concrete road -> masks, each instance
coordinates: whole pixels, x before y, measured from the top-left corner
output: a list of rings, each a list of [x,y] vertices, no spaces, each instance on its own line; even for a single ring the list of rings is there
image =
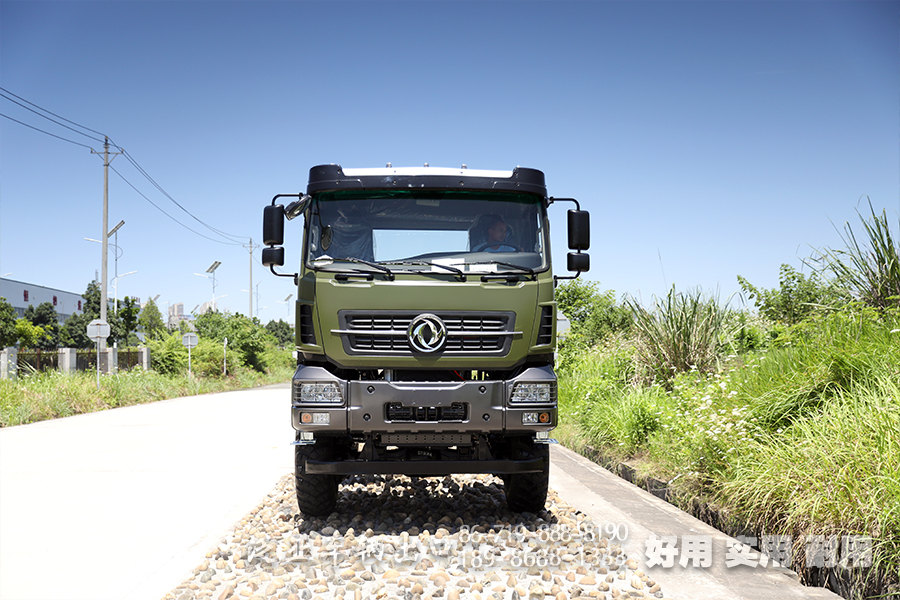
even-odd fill
[[[48,599],[85,600],[123,599],[156,600],[172,589],[201,562],[206,552],[273,488],[280,477],[293,470],[288,385],[192,397],[123,408],[0,430],[0,597],[4,600]]]
[[[271,491],[281,476],[293,471],[288,386],[184,398],[0,430],[0,600],[159,599],[189,575],[224,535]],[[642,558],[648,536],[710,535],[713,540],[713,565],[708,568],[645,568],[669,598],[699,600],[838,599],[835,595],[820,589],[802,587],[780,569],[725,567],[726,536],[566,449],[552,447],[551,485],[566,501],[590,516],[597,525],[624,525],[628,532],[625,550]]]

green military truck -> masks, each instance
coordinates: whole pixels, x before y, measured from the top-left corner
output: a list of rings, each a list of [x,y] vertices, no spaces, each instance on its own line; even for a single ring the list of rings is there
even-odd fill
[[[544,173],[523,167],[508,171],[436,168],[344,169],[336,164],[312,167],[305,194],[278,194],[264,210],[263,264],[276,275],[293,278],[296,289],[296,339],[298,366],[292,380],[291,409],[295,438],[296,493],[300,511],[311,516],[327,515],[335,510],[339,481],[353,474],[403,474],[411,476],[437,476],[458,473],[493,473],[503,479],[509,509],[536,513],[545,506],[548,482],[550,432],[557,424],[557,380],[553,369],[556,334],[555,278],[551,266],[548,208],[560,200],[547,196]],[[568,212],[568,269],[578,275],[589,267],[589,215],[573,200],[576,207]],[[283,273],[285,221],[303,216],[303,226],[294,236],[302,245],[297,273]]]

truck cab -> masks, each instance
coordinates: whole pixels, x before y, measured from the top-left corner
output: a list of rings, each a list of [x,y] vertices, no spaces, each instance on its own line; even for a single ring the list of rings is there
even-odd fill
[[[550,433],[557,423],[556,377],[553,369],[556,333],[555,277],[552,270],[548,210],[556,200],[547,196],[543,172],[522,167],[509,171],[432,168],[345,169],[335,164],[311,168],[306,193],[277,195],[265,209],[263,263],[276,275],[293,278],[296,288],[296,341],[298,365],[292,381],[291,416],[295,431],[296,485],[299,510],[320,517],[335,511],[339,480],[353,474],[403,474],[413,476],[436,476],[457,473],[493,473],[503,479],[510,509],[537,513],[546,503]],[[573,199],[577,208],[568,211],[570,253],[567,262],[576,275],[588,269],[589,217]],[[285,222],[301,217],[304,225],[290,237],[301,246],[297,272],[283,274]]]

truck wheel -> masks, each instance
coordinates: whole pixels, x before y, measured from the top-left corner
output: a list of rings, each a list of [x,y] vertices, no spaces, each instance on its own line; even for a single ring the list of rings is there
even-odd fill
[[[298,507],[303,514],[316,517],[325,516],[335,511],[339,480],[335,475],[317,475],[305,474],[304,469],[306,460],[333,460],[333,446],[330,441],[320,440],[313,445],[301,445],[295,446],[295,484]]]
[[[526,512],[537,513],[545,508],[548,489],[550,456],[549,455],[549,446],[545,444],[535,444],[530,452],[521,452],[518,458],[523,459],[535,458],[539,457],[544,459],[544,467],[542,471],[537,473],[520,473],[508,474],[504,480],[504,489],[509,509],[515,512]]]

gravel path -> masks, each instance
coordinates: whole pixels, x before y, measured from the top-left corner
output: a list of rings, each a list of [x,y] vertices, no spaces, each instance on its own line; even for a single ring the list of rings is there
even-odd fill
[[[341,484],[338,511],[325,519],[306,519],[297,511],[292,474],[284,477],[259,506],[244,517],[182,584],[163,597],[167,600],[217,599],[252,600],[266,599],[307,600],[327,599],[480,600],[664,598],[659,586],[638,568],[640,557],[626,557],[619,544],[589,520],[550,489],[546,511],[536,514],[507,511],[502,481],[490,475],[459,475],[442,478],[412,478],[401,476],[353,477]]]

